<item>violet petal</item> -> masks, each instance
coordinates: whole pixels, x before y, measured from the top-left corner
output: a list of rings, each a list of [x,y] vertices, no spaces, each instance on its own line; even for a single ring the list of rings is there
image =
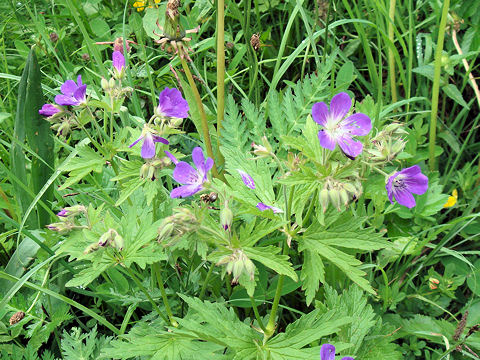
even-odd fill
[[[158,111],[163,115],[169,117],[184,118],[188,117],[188,113],[189,109],[188,102],[182,97],[181,93],[178,89],[174,88],[170,89],[167,87],[161,92],[159,96],[159,100]]]
[[[328,113],[329,113],[327,105],[323,102],[318,102],[313,105],[312,110],[312,117],[314,121],[320,125],[325,126],[326,126]]]
[[[39,114],[43,115],[44,116],[52,116],[60,111],[57,107],[52,104],[45,104],[41,107],[43,108],[39,110]]]
[[[253,178],[247,173],[239,169],[237,169],[237,170],[241,176],[242,180],[247,187],[251,189],[255,189],[255,184]]]
[[[320,130],[318,133],[318,137],[320,142],[320,145],[324,148],[328,149],[332,151],[335,149],[336,143],[329,133],[324,130]]]
[[[181,186],[178,187],[173,189],[170,194],[171,198],[185,197],[189,197],[202,190],[202,188],[203,188],[201,184],[190,184]]]
[[[185,184],[200,184],[201,180],[197,171],[189,164],[185,162],[181,161],[177,165],[173,172],[173,176],[174,180],[180,183]]]
[[[79,102],[75,98],[68,96],[60,94],[55,96],[55,101],[58,105],[67,106],[74,106],[79,105]]]
[[[160,142],[167,145],[169,144],[169,141],[162,137],[156,135],[152,135],[153,137],[153,141],[156,142]]]
[[[176,166],[179,162],[175,157],[175,156],[168,151],[164,150],[166,151],[164,151],[167,156],[168,157],[169,157],[173,164],[174,163]]]
[[[141,150],[141,157],[145,159],[149,159],[154,157],[155,155],[155,143],[154,143],[152,135],[149,133],[147,133],[144,138],[144,139]]]
[[[398,190],[394,190],[393,193],[394,196],[396,201],[401,205],[411,208],[415,206],[416,202],[412,194],[406,189],[400,189]]]
[[[366,115],[362,113],[357,113],[348,117],[344,120],[342,125],[348,130],[350,134],[360,136],[364,136],[368,134],[371,130],[372,126],[370,118]]]
[[[349,111],[351,107],[352,103],[350,96],[346,93],[345,92],[341,92],[341,93],[335,95],[332,99],[330,103],[330,114],[333,119],[337,119],[339,120],[343,118]]]
[[[126,67],[125,66],[125,59],[123,55],[120,51],[114,51],[112,55],[112,59],[113,65],[118,72],[121,72],[122,68]]]
[[[132,148],[134,146],[145,137],[144,136],[143,134],[138,138],[133,142],[133,143],[129,145],[129,148]]]
[[[62,94],[72,97],[74,93],[77,89],[78,87],[76,83],[72,80],[67,80],[63,85],[62,83],[61,90]]]
[[[327,344],[322,345],[320,352],[320,359],[323,360],[335,360],[335,347],[332,345],[327,343]]]
[[[360,141],[356,141],[352,139],[352,138],[345,135],[339,139],[338,140],[338,144],[344,153],[350,157],[353,158],[357,157],[361,153],[363,149],[363,145]]]

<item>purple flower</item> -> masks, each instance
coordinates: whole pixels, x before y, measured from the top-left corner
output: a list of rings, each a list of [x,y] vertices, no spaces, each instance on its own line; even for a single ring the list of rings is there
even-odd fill
[[[86,89],[87,85],[83,84],[81,78],[80,74],[77,79],[77,83],[72,80],[68,80],[61,86],[61,90],[62,94],[60,94],[55,97],[55,101],[58,105],[67,106],[67,105],[76,106],[86,102]]]
[[[191,196],[203,189],[203,185],[207,180],[207,174],[214,164],[213,159],[209,158],[205,159],[204,155],[200,147],[195,147],[192,153],[192,158],[196,168],[195,170],[190,164],[183,161],[176,162],[176,167],[173,172],[173,177],[175,180],[183,185],[172,190],[171,194],[171,198],[186,197]]]
[[[335,360],[335,347],[332,345],[327,343],[327,344],[322,345],[320,352],[320,359],[323,360]],[[355,360],[351,357],[344,357],[340,360]]]
[[[56,215],[60,217],[67,217],[69,215],[67,210],[65,209],[63,209],[56,214]]]
[[[350,98],[347,93],[342,92],[334,96],[330,103],[330,110],[324,102],[315,103],[312,108],[312,112],[313,120],[324,128],[318,132],[318,138],[322,147],[333,151],[338,143],[343,152],[350,158],[354,158],[362,152],[363,144],[359,141],[353,140],[353,136],[364,136],[368,134],[372,127],[370,118],[367,115],[360,113],[353,114],[344,119],[351,107],[352,103]]]
[[[283,210],[279,209],[279,208],[267,205],[261,202],[260,202],[255,206],[261,211],[265,211],[269,209],[270,209],[274,212],[272,213],[283,213]]]
[[[153,134],[151,129],[146,125],[145,126],[140,137],[131,144],[129,146],[130,149],[140,141],[143,140],[141,151],[141,157],[145,159],[149,159],[155,156],[156,151],[155,150],[155,143],[160,142],[167,145],[169,144],[168,140],[164,139],[164,138],[157,135]]]
[[[188,116],[189,106],[186,100],[182,96],[181,92],[175,88],[170,89],[167,87],[160,93],[159,100],[159,104],[156,110],[157,114],[162,117],[187,118]]]
[[[39,114],[44,116],[48,116],[49,117],[54,115],[60,112],[61,110],[58,106],[51,104],[45,104],[41,107],[43,108],[39,110]]]
[[[247,187],[251,189],[255,189],[255,184],[253,178],[247,173],[239,169],[237,169],[237,170],[241,176],[242,179],[244,183]]]
[[[421,168],[417,165],[413,166],[402,170],[389,177],[386,188],[390,202],[393,204],[393,197],[400,204],[409,208],[415,207],[416,203],[412,194],[422,195],[428,190],[428,177],[421,173]]]
[[[115,69],[116,69],[118,73],[121,73],[122,70],[125,66],[125,59],[123,55],[120,51],[114,51],[112,55],[113,65]]]

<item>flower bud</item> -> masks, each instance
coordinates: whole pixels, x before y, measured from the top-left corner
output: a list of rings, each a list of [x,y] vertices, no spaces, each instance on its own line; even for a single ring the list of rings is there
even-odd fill
[[[338,211],[342,210],[340,208],[341,200],[339,191],[336,189],[330,189],[329,191],[328,189],[329,199],[333,206],[337,208]]]
[[[104,91],[107,92],[110,90],[109,83],[104,77],[102,77],[101,82],[101,86]]]
[[[118,234],[114,229],[109,229],[108,231],[103,234],[100,238],[98,242],[98,245],[102,247],[109,245],[113,242],[114,237]]]
[[[115,80],[114,78],[110,78],[109,82],[108,83],[110,89],[116,88],[115,87]]]
[[[225,204],[225,206],[221,209],[220,214],[220,222],[224,230],[230,230],[231,228],[232,223],[233,219],[233,214],[231,210],[229,209],[227,204]]]
[[[325,213],[328,207],[329,201],[329,191],[326,189],[322,189],[319,194],[319,200],[322,207],[324,213]]]
[[[123,250],[124,246],[124,240],[122,236],[121,236],[117,233],[115,237],[114,238],[113,243],[113,247],[120,251]]]
[[[98,243],[94,243],[90,245],[86,248],[85,249],[83,253],[86,255],[94,251],[98,250],[100,246],[99,245]]]
[[[348,205],[349,201],[349,197],[347,191],[344,189],[340,189],[342,190],[339,190],[340,199],[341,203],[342,203],[346,206]]]

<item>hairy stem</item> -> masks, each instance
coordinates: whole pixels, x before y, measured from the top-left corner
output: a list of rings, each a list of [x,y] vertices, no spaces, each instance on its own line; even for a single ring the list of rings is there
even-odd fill
[[[165,308],[171,324],[175,327],[178,327],[178,322],[175,320],[169,304],[166,292],[164,286],[163,278],[161,274],[161,270],[160,265],[159,263],[154,263],[153,265],[153,269],[157,279],[157,283],[161,292],[162,297]]]
[[[179,53],[179,57],[183,68],[187,77],[190,86],[194,94],[195,99],[200,114],[202,125],[202,131],[207,153],[209,157],[214,158],[210,136],[208,127],[208,123],[206,115],[200,95],[190,70],[183,56],[183,51],[180,46],[178,49]],[[215,177],[219,178],[219,174],[215,162],[212,170]]]
[[[148,292],[141,283],[140,281],[129,268],[125,267],[120,267],[120,268],[125,270],[125,271],[136,284],[139,288],[145,295],[151,304],[154,309],[159,315],[166,323],[169,323],[169,319],[164,315],[153,299]]]
[[[224,84],[225,80],[225,51],[224,46],[225,40],[224,27],[225,9],[225,5],[224,0],[218,0],[217,3],[217,133],[218,139],[220,139],[222,123],[224,115],[225,88]]]
[[[213,272],[215,265],[215,263],[213,263],[211,264],[205,279],[200,292],[199,299],[202,300],[203,300],[206,290],[208,283],[210,277]]]
[[[437,120],[438,104],[441,73],[441,60],[444,42],[445,32],[450,0],[444,0],[443,7],[440,23],[436,49],[435,53],[434,74],[432,93],[432,103],[430,124],[429,137],[429,165],[432,172],[435,168],[435,150],[436,136]]]
[[[389,79],[390,79],[391,94],[392,102],[397,102],[396,82],[395,69],[395,60],[393,50],[390,46],[388,49]],[[390,20],[388,26],[388,37],[390,41],[394,44],[394,32],[395,10],[396,0],[390,0],[389,16]]]

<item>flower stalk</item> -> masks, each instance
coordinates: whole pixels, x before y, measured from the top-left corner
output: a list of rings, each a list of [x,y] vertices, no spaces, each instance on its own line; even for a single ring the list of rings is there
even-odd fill
[[[169,323],[169,319],[164,315],[153,299],[145,288],[141,283],[140,281],[129,268],[125,267],[120,268],[125,270],[125,271],[136,284],[139,288],[145,295],[150,303],[151,303],[153,308],[166,323]]]
[[[208,123],[206,115],[200,95],[190,70],[183,56],[183,50],[179,47],[178,49],[179,53],[179,57],[183,68],[188,80],[190,87],[194,94],[195,100],[200,114],[202,125],[202,130],[207,153],[209,157],[214,158],[212,146],[208,127]],[[213,164],[213,170],[212,168],[213,175],[217,178],[219,178],[219,174],[217,168],[215,164]]]
[[[179,326],[178,322],[175,320],[172,312],[164,286],[163,279],[161,272],[160,264],[159,263],[155,263],[154,265],[153,263],[153,269],[157,279],[157,283],[159,287],[162,297],[166,312],[172,326],[177,327]]]
[[[432,92],[432,101],[429,137],[429,165],[432,172],[435,168],[435,147],[436,139],[437,117],[439,96],[439,92],[441,76],[442,50],[443,51],[444,40],[450,0],[445,0],[443,4],[442,16],[440,21],[439,30],[435,55],[434,72],[434,76]]]

